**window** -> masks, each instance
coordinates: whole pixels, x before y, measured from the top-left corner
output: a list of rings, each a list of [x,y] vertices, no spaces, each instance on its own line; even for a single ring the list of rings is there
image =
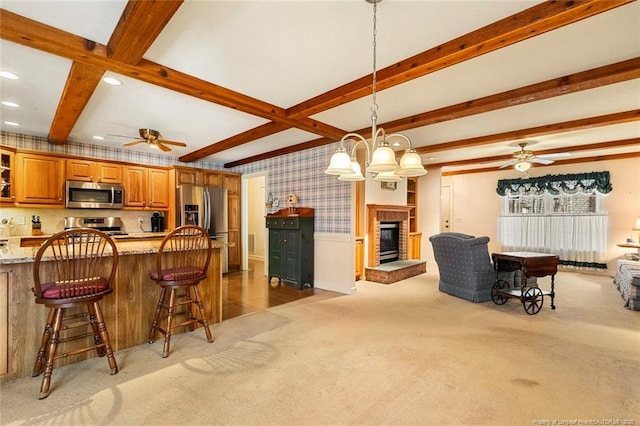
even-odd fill
[[[580,193],[571,195],[562,194],[554,196],[549,194],[533,197],[519,196],[503,198],[503,214],[509,215],[530,214],[592,214],[601,212],[604,201],[604,196],[594,191],[589,194]]]
[[[612,189],[607,171],[583,174],[551,176],[527,179],[502,180],[498,182],[497,194],[502,197],[502,213],[498,225],[498,239],[504,251],[529,251],[558,254],[563,265],[579,268],[598,269],[606,268],[605,260],[607,239],[607,214],[604,207],[606,196]]]

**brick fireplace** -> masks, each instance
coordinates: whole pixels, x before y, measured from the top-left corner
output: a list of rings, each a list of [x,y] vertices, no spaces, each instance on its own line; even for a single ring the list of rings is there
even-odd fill
[[[400,226],[399,231],[398,260],[406,260],[408,249],[408,224],[410,207],[390,205],[368,204],[367,207],[368,239],[368,267],[375,267],[380,265],[380,226],[381,222],[399,222]]]
[[[389,284],[426,272],[426,262],[417,260],[407,260],[408,254],[409,220],[409,212],[411,208],[407,206],[367,204],[368,240],[368,262],[365,271],[365,276],[368,281]],[[381,223],[399,222],[398,255],[398,260],[394,262],[381,264],[380,257],[380,243]]]

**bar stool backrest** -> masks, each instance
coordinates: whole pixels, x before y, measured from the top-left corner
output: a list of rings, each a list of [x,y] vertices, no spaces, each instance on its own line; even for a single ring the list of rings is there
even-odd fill
[[[105,233],[99,230],[84,228],[74,228],[56,234],[45,241],[36,254],[33,272],[34,276],[34,286],[32,290],[38,303],[60,301],[72,302],[76,299],[82,299],[93,295],[111,292],[111,287],[118,267],[118,251],[112,239]]]
[[[163,277],[165,281],[178,281],[196,278],[202,279],[208,268],[211,256],[212,246],[210,237],[205,229],[201,227],[193,225],[185,225],[175,229],[165,237],[160,247],[157,259],[157,273],[156,277]]]

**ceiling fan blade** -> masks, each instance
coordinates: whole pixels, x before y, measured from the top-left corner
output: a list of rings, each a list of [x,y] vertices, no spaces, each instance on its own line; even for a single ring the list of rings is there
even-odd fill
[[[181,142],[177,142],[165,140],[158,140],[159,143],[163,143],[164,144],[177,146],[181,147],[185,147],[187,146],[186,144]]]
[[[123,146],[133,146],[141,143],[145,143],[147,141],[141,140],[136,140],[138,141],[134,141],[127,143],[123,144]]]
[[[158,148],[165,152],[168,152],[172,150],[159,141],[157,141],[157,144],[156,144]]]
[[[135,139],[138,137],[134,136],[128,136],[113,134],[108,134],[105,136],[118,137],[130,139]]]
[[[515,164],[519,161],[515,159],[513,160],[511,160],[505,163],[498,167],[501,169]]]
[[[533,157],[528,160],[532,163],[536,163],[546,165],[552,164],[555,161],[553,160],[542,158],[537,157]]]
[[[563,158],[571,156],[571,154],[566,152],[565,153],[561,153],[545,154],[538,155],[535,157],[540,158]]]

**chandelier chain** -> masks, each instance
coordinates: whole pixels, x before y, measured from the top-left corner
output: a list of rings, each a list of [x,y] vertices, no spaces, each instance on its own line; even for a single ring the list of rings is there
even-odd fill
[[[420,158],[408,137],[399,133],[387,134],[382,127],[377,127],[377,75],[377,4],[383,0],[365,0],[373,6],[373,55],[372,86],[371,127],[370,141],[360,134],[351,132],[344,135],[340,141],[340,146],[332,156],[328,167],[325,171],[326,174],[339,175],[338,179],[344,181],[363,181],[367,179],[362,175],[361,167],[355,155],[357,147],[362,143],[366,149],[366,170],[374,175],[374,181],[398,182],[404,177],[414,177],[421,176],[427,173]],[[388,138],[402,139],[408,146],[401,158],[399,165],[396,159],[396,154],[388,142]],[[351,157],[344,146],[345,142],[354,144],[351,150]]]
[[[373,2],[373,58],[372,81],[372,104],[371,108],[372,114],[376,115],[376,111],[378,107],[376,100],[377,69],[377,54],[376,56],[377,46],[376,42],[377,36],[377,2]]]

